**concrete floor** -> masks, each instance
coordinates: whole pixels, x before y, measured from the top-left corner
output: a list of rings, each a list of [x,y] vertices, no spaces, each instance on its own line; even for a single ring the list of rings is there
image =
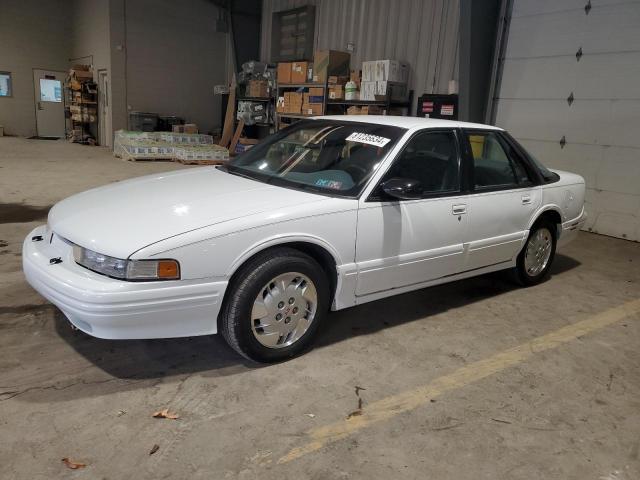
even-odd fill
[[[151,341],[102,341],[72,330],[62,315],[27,285],[21,272],[20,246],[24,235],[44,219],[48,206],[70,194],[93,186],[146,173],[180,167],[171,163],[125,163],[101,148],[0,137],[0,234],[0,464],[3,478],[115,478],[368,479],[587,479],[632,480],[640,477],[640,244],[584,233],[557,257],[549,281],[528,290],[515,287],[498,274],[423,290],[331,314],[313,351],[287,363],[263,367],[244,362],[217,337]],[[166,407],[180,416],[177,420],[151,418],[152,413]],[[64,456],[88,465],[72,473],[60,462]],[[313,445],[289,462],[279,463],[292,448]],[[347,419],[362,400],[361,415]],[[560,342],[556,333],[568,330],[573,333]],[[592,329],[575,328],[586,321]]]

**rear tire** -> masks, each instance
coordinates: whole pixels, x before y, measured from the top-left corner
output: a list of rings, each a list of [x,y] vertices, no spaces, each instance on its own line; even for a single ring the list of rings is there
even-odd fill
[[[299,251],[288,247],[281,247],[266,251],[249,260],[239,271],[230,285],[220,319],[221,333],[232,348],[245,357],[258,362],[276,362],[291,358],[305,351],[310,345],[329,308],[330,298],[329,282],[322,268],[314,259]]]
[[[541,283],[547,276],[554,259],[555,255],[557,239],[556,238],[556,225],[548,220],[540,220],[532,226],[526,242],[518,257],[516,267],[512,270],[517,281],[524,286],[532,286]]]

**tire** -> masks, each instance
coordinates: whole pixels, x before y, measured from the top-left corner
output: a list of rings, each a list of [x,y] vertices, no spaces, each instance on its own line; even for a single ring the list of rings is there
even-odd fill
[[[547,276],[554,259],[557,244],[556,225],[552,222],[545,220],[540,220],[532,226],[526,242],[522,250],[518,256],[516,266],[513,271],[516,280],[523,286],[532,286],[541,283]],[[541,261],[537,261],[540,257]]]
[[[257,255],[242,266],[231,283],[221,312],[220,329],[223,336],[230,346],[241,355],[253,361],[266,363],[282,361],[300,354],[310,346],[320,325],[328,313],[330,301],[330,285],[324,270],[313,258],[293,248],[281,247],[268,250]]]

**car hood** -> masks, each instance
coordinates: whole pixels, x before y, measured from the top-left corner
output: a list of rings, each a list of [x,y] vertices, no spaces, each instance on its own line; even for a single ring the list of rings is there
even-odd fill
[[[51,209],[48,219],[49,227],[58,235],[76,244],[103,254],[125,259],[141,248],[164,239],[240,217],[306,203],[324,201],[329,198],[314,194],[270,185],[230,174],[211,167],[203,167],[158,174],[128,180],[93,189],[70,197],[58,203]]]

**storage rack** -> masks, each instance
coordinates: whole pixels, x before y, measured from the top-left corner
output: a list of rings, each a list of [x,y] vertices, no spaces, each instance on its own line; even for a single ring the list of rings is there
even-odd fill
[[[88,144],[95,144],[95,139],[89,126],[97,123],[97,84],[90,80],[80,82],[80,90],[71,89],[70,81],[66,81],[67,99],[68,119],[70,123],[70,131],[67,132],[67,137],[75,143]],[[79,108],[80,113],[77,113],[78,108],[72,110],[71,106]],[[93,109],[94,113],[89,113],[89,109]],[[80,131],[80,136],[77,135],[76,131]]]
[[[242,101],[258,102],[267,104],[266,109],[266,113],[268,118],[272,116],[267,109],[271,109],[274,102],[274,97],[263,98],[265,97],[240,97],[236,95],[235,102],[236,102],[235,107],[236,117],[234,117],[234,125],[238,124],[237,114],[238,110],[238,103]],[[256,122],[254,125],[258,127],[269,127],[273,126],[273,122]],[[245,125],[245,128],[252,126],[250,125]],[[274,113],[276,108],[273,108]]]
[[[408,101],[399,101],[391,99],[390,89],[388,86],[385,100],[356,100],[334,99],[327,99],[327,105],[343,107],[343,112],[346,112],[347,108],[351,106],[377,106],[381,107],[388,112],[390,108],[405,108],[410,109],[413,101],[413,90],[409,90]]]
[[[329,87],[327,83],[301,83],[299,84],[277,84],[276,91],[279,98],[281,92],[290,89],[297,89],[315,87],[323,88],[324,93],[323,98],[323,102],[322,115],[328,115],[328,107],[334,107],[341,111],[334,114],[346,114],[347,107],[354,106],[381,106],[386,113],[392,108],[403,108],[410,109],[413,101],[413,90],[409,90],[408,101],[397,101],[391,99],[390,91],[390,87],[387,88],[386,100],[356,100],[334,99],[328,99],[328,91]],[[312,117],[316,115],[280,113],[276,111],[275,116],[276,126],[276,130],[280,130],[280,119],[284,118],[296,120]]]

